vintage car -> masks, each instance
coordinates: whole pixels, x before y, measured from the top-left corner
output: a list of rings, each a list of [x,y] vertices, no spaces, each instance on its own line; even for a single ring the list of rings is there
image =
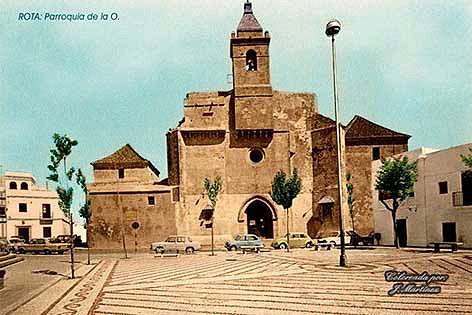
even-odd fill
[[[248,249],[257,251],[263,248],[265,246],[264,245],[261,239],[257,236],[253,234],[239,234],[234,237],[234,240],[232,240],[225,242],[225,248],[229,251],[242,249],[244,250]]]
[[[22,238],[16,237],[14,236],[8,240],[7,252],[14,253],[18,252],[18,246],[25,244],[25,240]]]
[[[193,253],[196,251],[200,250],[201,246],[198,242],[192,240],[189,236],[177,235],[171,235],[163,242],[158,242],[152,243],[150,249],[156,253],[173,252],[185,252],[189,254]]]
[[[318,237],[316,238],[317,244],[321,244],[321,245],[329,243],[333,246],[335,246],[340,245],[341,241],[340,240],[340,232],[338,231],[333,231],[335,232],[331,232],[326,236],[322,237]],[[351,244],[351,237],[349,232],[346,232],[345,235],[344,240],[345,238],[345,244],[347,245]]]
[[[37,238],[35,239],[31,239],[28,243],[18,244],[16,252],[20,253],[24,253],[28,252],[49,254],[54,253],[62,254],[69,249],[69,245],[62,243],[52,243],[48,240],[43,238]]]
[[[366,236],[363,236],[359,234],[354,231],[348,231],[346,232],[350,237],[350,245],[358,246],[359,245],[374,245],[374,236],[375,234],[373,232]]]
[[[292,248],[309,248],[313,247],[314,243],[314,242],[306,233],[300,232],[291,232],[289,235],[289,247]],[[276,239],[271,245],[272,247],[276,249],[286,249],[287,247],[287,236],[286,234],[278,239]]]

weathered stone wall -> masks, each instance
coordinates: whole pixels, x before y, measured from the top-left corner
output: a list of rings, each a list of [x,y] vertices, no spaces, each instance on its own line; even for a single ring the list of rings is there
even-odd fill
[[[284,234],[286,227],[286,219],[284,210],[272,202],[269,195],[273,178],[277,171],[284,170],[287,174],[295,167],[302,180],[303,189],[290,211],[289,223],[291,230],[304,232],[311,212],[313,181],[313,166],[311,152],[311,129],[315,122],[317,108],[315,95],[308,93],[291,93],[275,91],[273,97],[265,97],[273,108],[271,115],[274,120],[274,132],[266,132],[255,130],[240,131],[232,129],[230,123],[225,131],[212,130],[211,126],[219,126],[218,122],[206,123],[195,118],[195,111],[185,111],[192,117],[191,121],[185,116],[185,123],[175,130],[179,132],[180,184],[181,199],[177,208],[177,225],[179,233],[190,234],[206,244],[209,242],[209,230],[201,227],[198,218],[201,211],[208,203],[204,194],[203,181],[206,176],[212,179],[220,175],[223,182],[223,189],[220,193],[215,216],[215,238],[222,242],[237,233],[248,232],[244,206],[253,198],[258,197],[267,199],[277,213],[277,219],[274,223],[274,238]],[[264,155],[262,163],[255,163],[250,160],[249,154],[253,148],[261,149]],[[248,106],[259,107],[261,98],[249,98],[246,99]],[[260,117],[249,115],[246,122],[248,126],[255,126]],[[230,112],[231,106],[224,108]],[[209,103],[201,99],[200,103]],[[214,94],[208,93],[210,99]],[[226,100],[224,104],[232,104]]]
[[[373,147],[380,147],[380,158],[384,159],[407,150],[407,144],[396,144],[392,145],[370,145],[346,146],[346,157],[347,167],[346,171],[351,173],[352,177],[351,182],[353,185],[353,195],[355,202],[353,207],[354,219],[354,227],[355,231],[363,235],[369,234],[374,231],[374,222],[372,204],[372,195],[371,184],[372,180],[371,176],[372,158],[372,153]],[[349,215],[349,223],[353,219]]]
[[[172,203],[170,190],[162,192],[128,192],[122,191],[119,195],[115,192],[95,192],[92,190],[89,195],[89,199],[91,203],[92,215],[90,225],[90,236],[89,243],[92,248],[107,249],[115,249],[122,248],[122,235],[121,237],[122,226],[124,226],[126,245],[128,250],[133,250],[135,246],[135,234],[136,232],[137,248],[141,249],[148,248],[152,242],[159,241],[165,239],[168,235],[176,233],[175,215],[174,204]],[[148,205],[148,196],[155,196],[155,205]],[[135,230],[130,227],[133,222],[138,222],[140,225],[139,229]]]
[[[270,73],[269,50],[270,37],[267,35],[263,37],[262,33],[257,34],[255,38],[244,37],[231,39],[231,54],[233,69],[233,82],[234,90],[236,97],[241,96],[272,95],[272,89],[270,83]],[[255,51],[257,60],[257,71],[248,71],[246,68],[246,55],[249,50]]]
[[[118,169],[113,169],[109,170],[105,169],[94,169],[94,179],[95,183],[99,183],[117,181],[123,182],[136,181],[158,181],[159,177],[147,167],[145,168],[124,168],[124,178],[118,178]]]
[[[191,129],[195,128],[197,129],[201,128],[208,129],[226,129],[228,125],[228,109],[230,98],[227,92],[193,92],[188,94],[184,101],[184,114],[185,120],[181,127]]]
[[[235,98],[235,128],[240,130],[243,129],[253,130],[258,129],[273,129],[273,97],[244,97],[242,98]]]
[[[242,233],[247,233],[247,223],[246,216],[244,212],[245,208],[250,202],[256,198],[261,198],[271,205],[276,214],[276,219],[273,223],[274,239],[283,236],[286,232],[286,211],[280,206],[275,204],[271,199],[269,193],[261,194],[252,193],[254,194],[223,194],[219,195],[214,216],[214,227],[215,243],[217,247],[222,247],[226,241],[232,238],[235,234]],[[200,225],[199,216],[202,209],[209,203],[207,198],[201,195],[187,195],[185,203],[179,203],[177,219],[178,234],[188,234],[206,246],[211,245],[210,230]],[[307,193],[302,193],[295,199],[292,207],[289,212],[289,225],[290,231],[299,232],[306,232],[309,218],[309,213],[311,209],[312,195]],[[242,221],[237,221],[239,216]]]
[[[339,208],[338,185],[337,162],[336,135],[336,131],[335,126],[324,128],[312,131],[313,159],[313,191],[312,206],[313,212],[309,222],[307,232],[311,237],[324,236],[330,232],[339,230]],[[345,184],[345,158],[344,131],[341,132],[342,163],[341,165],[342,169],[343,209],[345,230],[350,230],[350,225],[348,219],[347,194]],[[325,197],[330,197],[334,201],[334,205],[328,215],[323,214],[322,207],[318,202]]]
[[[175,131],[168,132],[166,136],[167,138],[167,152],[168,174],[168,180],[170,185],[179,185],[180,173],[180,157],[178,141],[179,141],[178,137],[179,137],[178,131],[174,130]]]

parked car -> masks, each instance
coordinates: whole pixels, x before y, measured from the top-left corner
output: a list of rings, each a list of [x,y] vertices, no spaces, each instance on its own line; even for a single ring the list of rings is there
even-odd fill
[[[163,253],[166,251],[184,251],[189,254],[194,252],[200,250],[201,246],[199,242],[193,241],[189,236],[177,235],[171,235],[163,242],[158,242],[152,243],[150,249],[158,253]]]
[[[288,244],[290,248],[310,248],[314,245],[314,241],[305,233],[301,232],[293,232],[289,233],[289,244]],[[271,245],[273,248],[278,249],[286,249],[287,247],[287,236],[285,233],[285,235],[275,240]]]
[[[26,243],[24,239],[22,238],[17,237],[13,237],[8,240],[8,252],[13,253],[17,253],[18,251],[18,247],[25,244]]]
[[[256,250],[256,251],[264,247],[264,245],[261,239],[257,236],[253,234],[239,234],[234,237],[234,239],[229,241],[225,242],[225,248],[229,251],[243,249],[249,249]]]
[[[316,240],[318,244],[324,244],[329,243],[333,245],[334,246],[340,245],[341,241],[340,240],[340,235],[339,231],[334,231],[336,232],[331,232],[325,237],[317,237]],[[349,233],[345,233],[345,244],[351,244],[351,237]]]
[[[34,239],[31,239],[29,243],[17,244],[17,253],[24,253],[28,252],[39,253],[50,254],[54,252],[61,254],[68,250],[69,246],[68,244],[58,243],[52,243],[48,240],[43,238],[38,238]]]
[[[373,232],[366,236],[362,236],[359,234],[353,231],[349,231],[345,232],[350,236],[350,243],[348,244],[356,246],[359,245],[374,245],[374,234]]]
[[[70,235],[59,235],[50,239],[51,243],[65,243],[69,244],[71,243],[71,239]],[[74,234],[74,240],[76,236]]]

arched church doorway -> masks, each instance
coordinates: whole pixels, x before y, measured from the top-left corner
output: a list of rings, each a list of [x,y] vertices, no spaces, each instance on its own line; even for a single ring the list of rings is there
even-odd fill
[[[264,238],[273,238],[273,215],[271,210],[268,205],[260,200],[254,200],[248,205],[246,209],[247,223],[247,229],[248,233],[257,235]]]

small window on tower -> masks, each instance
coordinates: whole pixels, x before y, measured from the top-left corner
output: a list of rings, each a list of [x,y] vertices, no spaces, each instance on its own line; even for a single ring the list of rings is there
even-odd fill
[[[118,177],[120,178],[124,178],[124,169],[122,168],[121,167],[118,171]]]
[[[249,71],[257,71],[257,58],[256,53],[255,51],[251,49],[252,50],[248,50],[246,54],[246,70]]]
[[[148,205],[155,205],[155,197],[153,196],[148,196]]]
[[[439,194],[447,194],[448,192],[448,185],[447,181],[443,181],[445,182],[439,182]]]
[[[380,158],[380,147],[373,147],[372,152],[372,159],[375,160],[379,160]]]

